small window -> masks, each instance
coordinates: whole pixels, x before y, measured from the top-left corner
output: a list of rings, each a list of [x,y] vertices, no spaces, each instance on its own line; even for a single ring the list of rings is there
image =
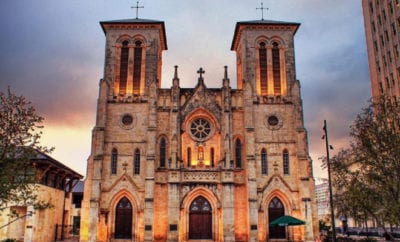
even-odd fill
[[[267,157],[267,153],[265,148],[263,148],[261,152],[261,171],[262,175],[267,175],[268,173],[268,168]]]
[[[214,148],[211,148],[210,151],[210,159],[211,167],[214,167],[215,165],[215,161]]]
[[[114,148],[112,151],[111,160],[111,174],[116,174],[117,172],[117,164],[118,154],[117,149]]]
[[[235,146],[235,152],[236,164],[236,168],[241,168],[242,166],[242,145],[240,139],[236,139]]]
[[[287,150],[285,149],[283,152],[283,170],[285,175],[289,175],[289,154]]]
[[[166,142],[165,138],[161,138],[160,141],[160,167],[164,168],[166,163]]]
[[[139,149],[136,149],[134,156],[134,174],[136,175],[140,174],[140,153]]]

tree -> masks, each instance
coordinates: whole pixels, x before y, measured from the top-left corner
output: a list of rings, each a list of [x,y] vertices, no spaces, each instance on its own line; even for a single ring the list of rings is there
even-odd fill
[[[333,180],[333,184],[335,189],[335,202],[338,213],[352,217],[359,221],[366,221],[371,218],[379,222],[382,227],[385,223],[392,225],[400,225],[400,106],[387,100],[384,96],[373,101],[359,114],[351,127],[350,135],[351,139],[350,148],[341,151],[331,159]]]
[[[33,105],[22,96],[16,96],[9,87],[6,93],[0,92],[0,212],[11,204],[26,205],[33,205],[37,207],[44,206],[48,206],[44,202],[38,201],[35,191],[35,170],[31,163],[31,159],[35,156],[37,151],[47,153],[51,151],[49,148],[40,146],[39,141],[42,134],[41,129],[44,127],[41,125],[43,118],[37,114]]]

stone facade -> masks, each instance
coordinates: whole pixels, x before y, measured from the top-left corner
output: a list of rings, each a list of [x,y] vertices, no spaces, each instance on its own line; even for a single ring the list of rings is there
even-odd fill
[[[51,207],[36,207],[31,204],[18,203],[8,204],[9,206],[1,210],[0,213],[0,240],[9,238],[25,242],[51,242],[57,240],[61,240],[68,237],[70,232],[69,227],[72,223],[69,216],[71,213],[71,191],[78,181],[83,178],[81,175],[49,156],[37,151],[37,156],[32,159],[32,166],[35,167],[34,172],[36,182],[32,184],[32,189],[35,189],[35,193],[38,202],[49,203]],[[10,216],[12,212],[16,212],[17,216]]]
[[[106,47],[104,77],[100,82],[96,124],[93,130],[91,154],[88,161],[81,224],[81,241],[188,241],[198,239],[209,241],[265,241],[289,237],[296,240],[312,241],[318,232],[318,228],[311,160],[308,153],[306,131],[304,127],[300,85],[295,75],[294,49],[293,38],[299,23],[264,21],[237,22],[231,49],[237,53],[237,89],[231,89],[227,66],[222,74],[221,88],[208,88],[204,83],[204,72],[200,67],[198,80],[195,88],[180,88],[177,66],[175,69],[172,88],[161,89],[161,52],[167,49],[164,22],[139,19],[100,22],[106,36]],[[286,230],[271,228],[267,224],[281,215],[291,215],[305,221],[306,226],[297,226]]]

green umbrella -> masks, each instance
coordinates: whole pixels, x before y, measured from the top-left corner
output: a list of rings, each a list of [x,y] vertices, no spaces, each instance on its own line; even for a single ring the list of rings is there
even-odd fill
[[[306,223],[303,221],[288,215],[277,218],[268,224],[271,226],[284,226],[285,228],[289,226],[303,225]],[[289,242],[289,233],[288,229],[286,229],[287,235],[287,239]]]
[[[288,215],[277,218],[268,224],[271,226],[290,226],[303,225],[306,223],[303,221]]]

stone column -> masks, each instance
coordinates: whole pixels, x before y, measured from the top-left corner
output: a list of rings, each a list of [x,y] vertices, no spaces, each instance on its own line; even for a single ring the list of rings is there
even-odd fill
[[[144,241],[153,241],[153,232],[155,228],[153,223],[154,217],[154,190],[155,182],[154,178],[155,174],[155,162],[156,146],[157,142],[156,138],[157,116],[156,108],[157,102],[156,103],[157,97],[156,91],[157,89],[155,79],[149,84],[149,111],[147,133],[147,150],[145,186],[144,223]]]

